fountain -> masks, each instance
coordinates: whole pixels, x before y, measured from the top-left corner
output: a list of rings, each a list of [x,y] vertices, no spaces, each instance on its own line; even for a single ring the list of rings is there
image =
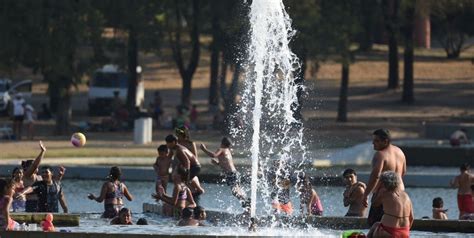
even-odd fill
[[[294,83],[295,73],[301,68],[298,59],[288,46],[295,32],[291,26],[291,20],[285,10],[282,0],[254,0],[251,5],[250,16],[250,43],[248,49],[247,72],[240,105],[240,109],[237,113],[244,123],[231,130],[238,141],[246,141],[242,138],[252,137],[250,148],[252,161],[251,178],[251,218],[256,216],[256,207],[257,193],[261,193],[264,199],[270,198],[272,187],[265,179],[271,170],[277,170],[276,179],[290,176],[304,164],[305,158],[305,147],[303,143],[303,129],[302,122],[294,118],[294,109],[298,104],[297,92],[301,86]]]

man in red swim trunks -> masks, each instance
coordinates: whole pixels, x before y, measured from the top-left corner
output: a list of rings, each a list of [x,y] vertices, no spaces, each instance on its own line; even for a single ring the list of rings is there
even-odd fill
[[[470,172],[470,165],[466,163],[460,166],[460,175],[456,176],[451,182],[451,186],[458,188],[457,198],[459,213],[459,219],[463,219],[463,215],[469,215],[470,213],[474,213],[474,208],[472,198],[471,184],[474,182],[474,176]]]

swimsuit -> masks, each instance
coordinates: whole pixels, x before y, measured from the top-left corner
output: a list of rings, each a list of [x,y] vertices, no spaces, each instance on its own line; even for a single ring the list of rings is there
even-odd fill
[[[410,228],[409,226],[405,227],[392,227],[384,225],[381,222],[378,227],[383,230],[390,234],[392,238],[408,238],[410,235]]]
[[[313,215],[322,216],[323,212],[323,208],[320,200],[319,197],[311,206],[311,214]]]
[[[25,207],[25,200],[23,196],[22,198],[16,199],[18,198],[14,198],[12,202],[12,208],[14,212],[20,211],[24,211]],[[15,194],[19,193],[23,191],[24,187],[22,184],[21,186],[17,186],[15,189]]]
[[[474,213],[473,203],[471,194],[458,194],[457,197],[458,208],[461,214],[466,213]]]
[[[123,208],[123,204],[119,204],[107,203],[104,202],[104,213],[102,214],[102,218],[113,218],[117,216],[121,208]],[[121,200],[123,198],[123,194],[122,183],[118,184],[114,183],[114,191],[107,193],[106,192],[105,198],[106,200],[119,199]]]
[[[187,200],[187,196],[186,189],[182,189],[184,190],[179,191],[178,196],[178,200]]]
[[[199,164],[194,164],[196,165],[191,165],[190,167],[189,176],[189,180],[191,180],[198,175],[201,169],[201,165]]]

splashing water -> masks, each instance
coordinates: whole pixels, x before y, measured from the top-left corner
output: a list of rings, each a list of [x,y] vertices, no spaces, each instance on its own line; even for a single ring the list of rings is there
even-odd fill
[[[251,4],[250,17],[250,41],[248,51],[248,61],[246,77],[239,109],[237,115],[241,124],[233,129],[234,136],[246,142],[246,138],[252,137],[250,148],[252,161],[251,184],[251,216],[255,217],[257,192],[261,193],[264,199],[274,198],[279,194],[275,185],[282,179],[288,179],[293,173],[298,172],[305,161],[305,147],[303,143],[303,131],[302,122],[294,118],[294,108],[298,105],[297,92],[301,86],[294,83],[295,75],[300,68],[299,60],[289,47],[289,43],[295,32],[291,26],[291,20],[285,10],[282,0],[253,0]],[[266,207],[263,211],[271,211],[272,207]]]

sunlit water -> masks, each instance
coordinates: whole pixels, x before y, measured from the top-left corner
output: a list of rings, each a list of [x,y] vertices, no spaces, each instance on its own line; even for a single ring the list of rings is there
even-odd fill
[[[64,180],[63,185],[70,212],[75,213],[81,213],[81,226],[65,228],[72,231],[120,233],[163,234],[190,234],[225,235],[248,234],[245,227],[228,225],[224,227],[217,226],[199,227],[176,227],[176,220],[162,217],[158,215],[142,213],[142,203],[146,202],[151,203],[155,202],[150,195],[154,190],[154,182],[125,182],[135,200],[131,202],[126,201],[126,206],[132,209],[134,223],[141,217],[146,217],[151,225],[147,226],[108,226],[109,220],[100,218],[100,214],[103,210],[103,205],[87,199],[87,194],[91,192],[98,194],[103,181],[88,180],[84,181],[76,180]],[[431,203],[433,198],[438,196],[443,198],[445,206],[448,210],[448,217],[454,220],[457,216],[456,190],[443,188],[406,188],[413,202],[415,218],[420,218],[424,216],[431,216]],[[228,186],[216,184],[203,184],[206,192],[201,199],[201,205],[207,209],[213,209],[235,213],[241,213],[242,209],[237,199],[232,196]],[[324,216],[343,216],[347,210],[342,204],[343,187],[316,187],[324,209]],[[295,228],[286,230],[281,228],[260,228],[256,235],[306,236],[339,237],[341,232],[327,229],[310,228],[306,229]],[[292,201],[295,208],[299,207],[299,199],[292,189]],[[466,237],[468,234],[443,233],[443,237]],[[264,199],[258,199],[257,207],[263,207],[264,203],[271,202]],[[432,236],[430,233],[413,231],[412,234]],[[167,192],[171,192],[171,183]],[[299,214],[296,208],[294,216]]]

